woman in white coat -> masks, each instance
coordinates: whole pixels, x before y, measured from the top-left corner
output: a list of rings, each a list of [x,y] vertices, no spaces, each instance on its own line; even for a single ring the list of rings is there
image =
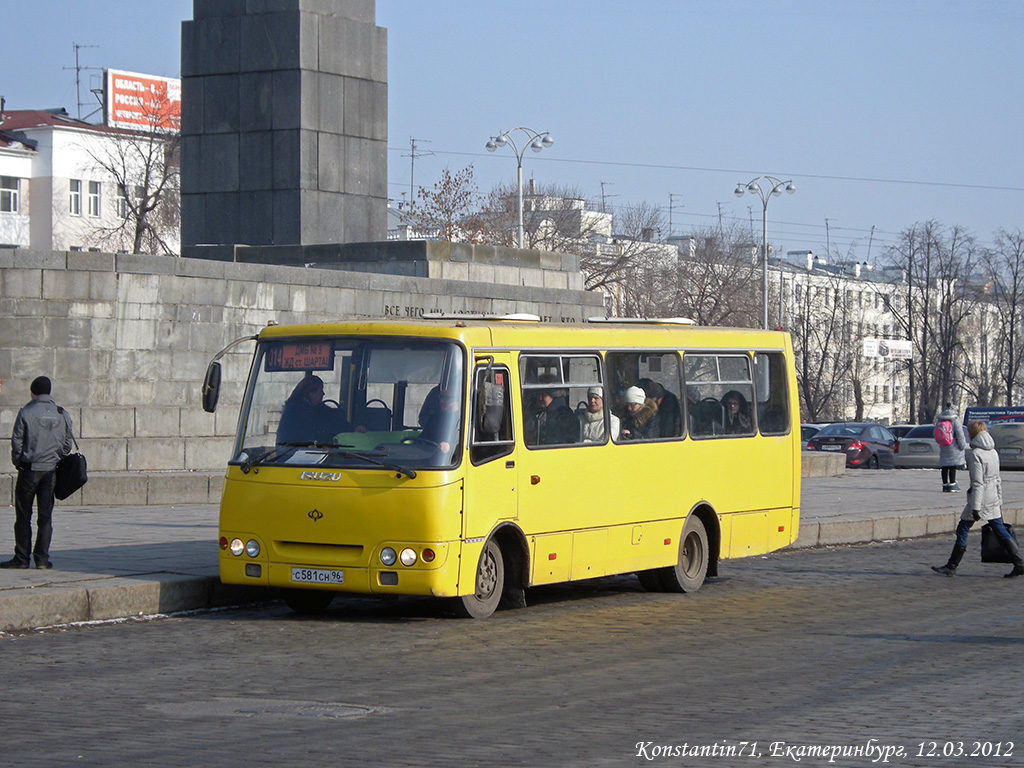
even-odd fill
[[[943,566],[931,566],[935,572],[948,576],[954,575],[966,549],[968,531],[976,521],[982,521],[990,525],[1012,558],[1013,570],[1004,576],[1011,578],[1024,575],[1024,563],[1016,542],[1005,528],[1001,515],[1002,496],[999,469],[999,458],[992,438],[984,422],[974,420],[967,426],[971,449],[967,455],[971,484],[968,493],[968,498],[956,530],[956,541],[948,562]]]

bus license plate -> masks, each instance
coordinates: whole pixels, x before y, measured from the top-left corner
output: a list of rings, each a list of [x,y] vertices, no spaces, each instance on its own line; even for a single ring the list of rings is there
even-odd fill
[[[336,570],[325,570],[293,567],[291,570],[291,582],[326,584],[337,584],[339,585],[344,583],[344,571]]]

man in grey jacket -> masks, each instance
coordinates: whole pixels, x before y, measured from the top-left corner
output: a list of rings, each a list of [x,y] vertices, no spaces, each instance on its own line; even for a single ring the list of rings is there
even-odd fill
[[[29,568],[31,554],[38,569],[50,569],[49,550],[52,533],[52,512],[54,504],[54,487],[56,466],[59,459],[71,453],[73,442],[71,418],[64,409],[58,407],[51,396],[51,382],[47,377],[39,376],[30,385],[31,401],[20,410],[15,421],[11,443],[13,463],[18,471],[15,493],[15,554],[11,560],[0,562],[0,568]],[[37,510],[37,528],[35,546],[33,550],[31,522],[33,500]]]

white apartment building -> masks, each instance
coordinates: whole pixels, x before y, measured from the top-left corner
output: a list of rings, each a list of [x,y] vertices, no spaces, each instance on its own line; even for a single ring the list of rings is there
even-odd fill
[[[117,145],[130,133],[74,119],[62,110],[0,111],[0,246],[62,251],[103,250],[131,250],[131,242],[114,243],[103,241],[101,233],[111,233],[127,216],[127,202],[112,174],[102,167],[112,159],[126,157]],[[169,245],[173,252],[180,252],[180,238],[175,232]]]

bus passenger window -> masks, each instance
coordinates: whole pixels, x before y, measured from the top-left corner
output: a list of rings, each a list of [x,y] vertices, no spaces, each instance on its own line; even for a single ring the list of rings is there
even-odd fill
[[[696,438],[752,436],[756,434],[756,415],[753,408],[754,390],[750,372],[750,358],[746,354],[687,354],[684,359],[687,384],[690,435]]]
[[[657,440],[678,438],[683,436],[683,412],[681,401],[680,362],[677,352],[612,352],[607,355],[609,377],[617,397],[613,409],[622,421],[621,439],[626,440]],[[642,402],[628,402],[637,399],[637,392],[627,397],[633,387],[644,397]]]
[[[790,413],[785,359],[781,352],[757,353],[754,357],[754,375],[756,389],[760,430],[762,434],[771,435],[787,434],[790,430]]]
[[[526,353],[520,357],[520,378],[522,382],[523,426],[524,442],[528,448],[585,445],[592,445],[605,442],[606,424],[603,402],[603,387],[600,358],[596,354],[572,353],[555,355]],[[590,415],[591,391],[598,393],[597,411]],[[589,438],[586,431],[589,425]]]

